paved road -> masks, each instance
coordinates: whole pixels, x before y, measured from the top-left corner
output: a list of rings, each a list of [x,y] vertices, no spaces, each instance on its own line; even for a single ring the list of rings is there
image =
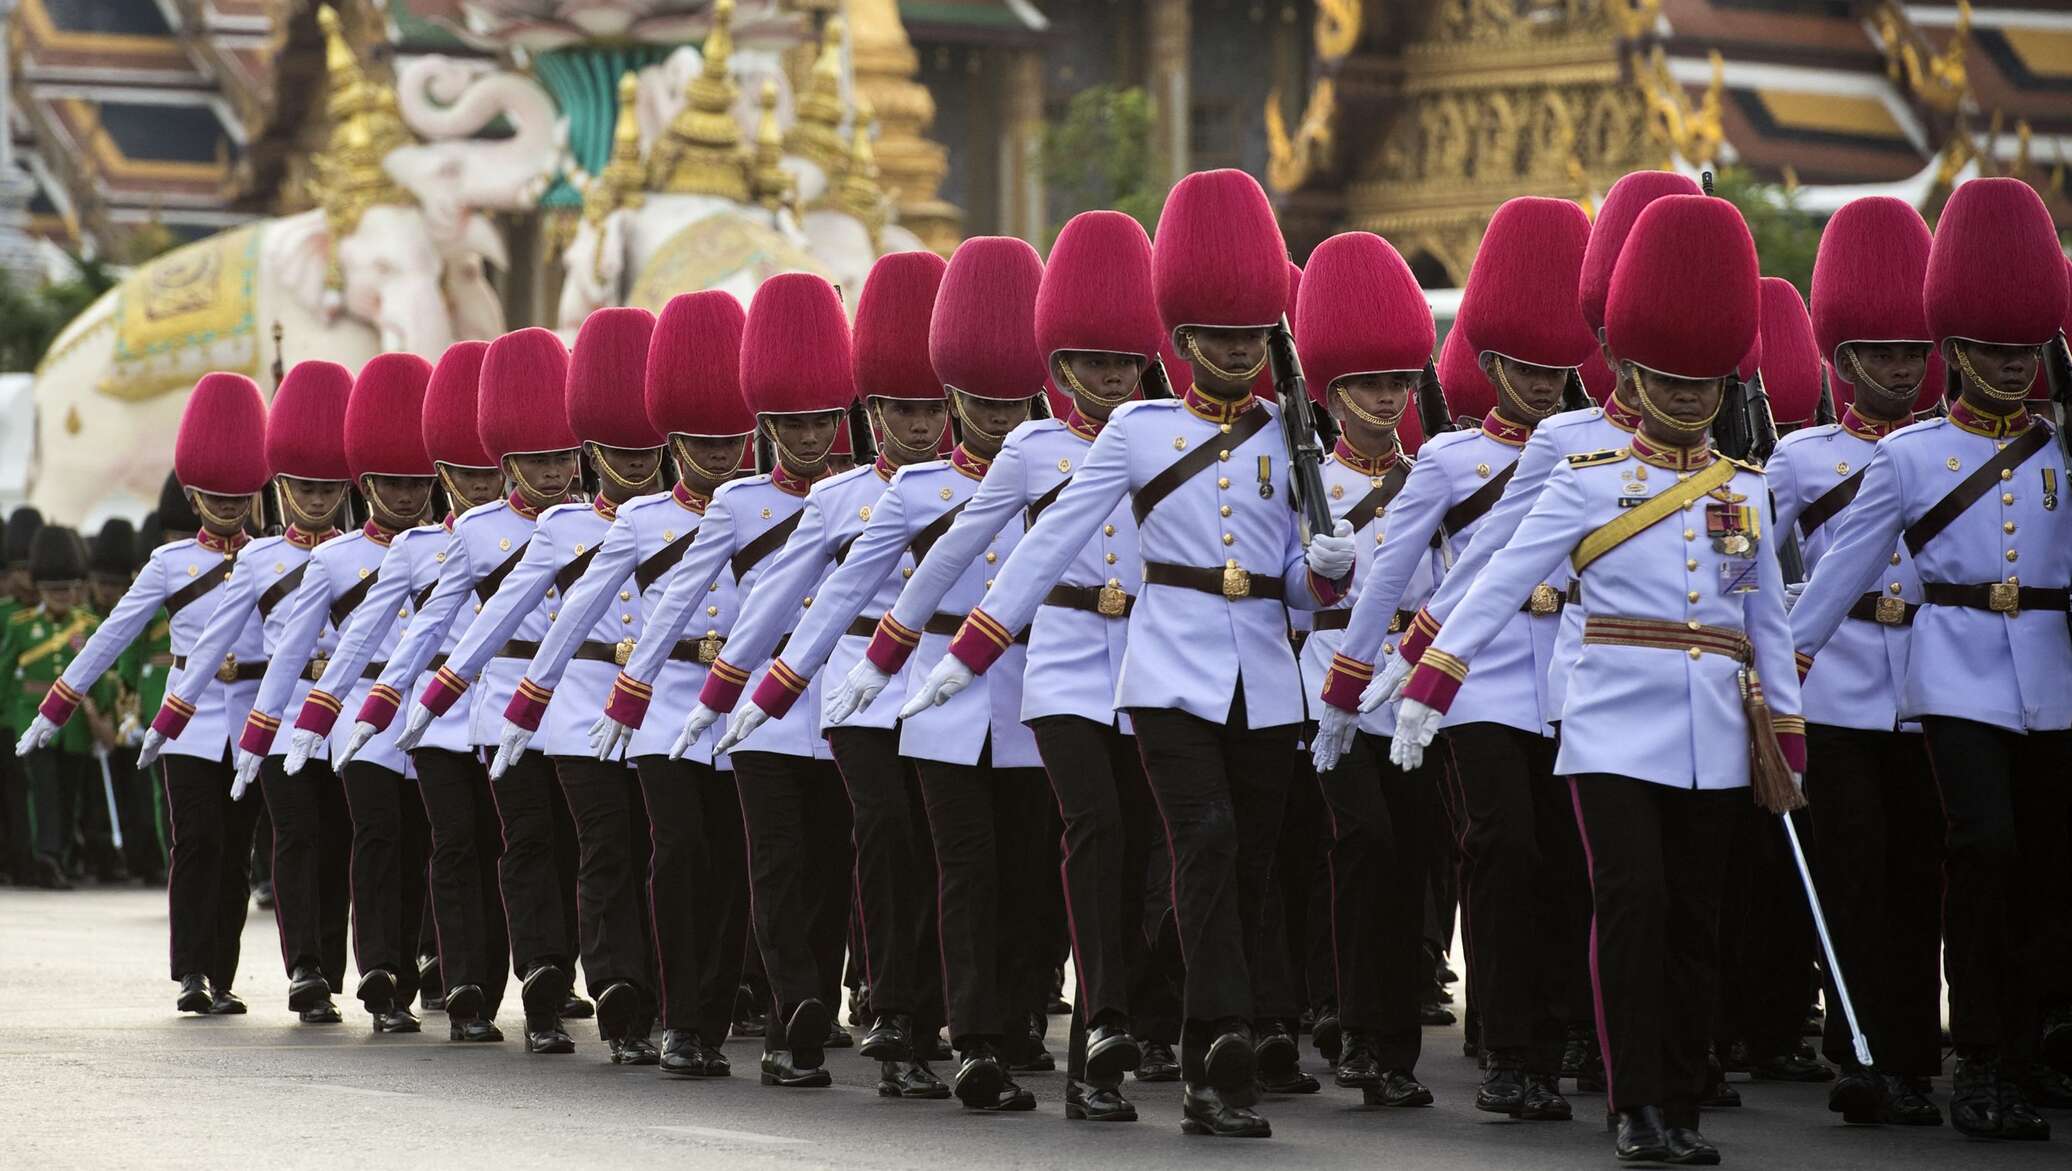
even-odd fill
[[[419,1037],[375,1037],[355,1009],[342,1027],[299,1027],[287,1013],[272,917],[256,912],[248,919],[241,993],[254,1008],[248,1017],[192,1018],[173,1013],[174,986],[166,980],[163,896],[137,889],[48,894],[0,890],[0,1167],[186,1167],[495,1168],[668,1164],[735,1168],[1082,1167],[1099,1163],[1148,1168],[1249,1168],[1261,1159],[1296,1167],[1610,1168],[1608,1136],[1594,1123],[1524,1124],[1473,1112],[1474,1066],[1459,1056],[1459,1029],[1429,1030],[1422,1074],[1440,1098],[1432,1110],[1367,1110],[1346,1090],[1265,1103],[1276,1137],[1265,1143],[1185,1138],[1178,1133],[1177,1086],[1133,1087],[1145,1122],[1107,1126],[1063,1122],[1061,1074],[1026,1076],[1042,1103],[1032,1116],[971,1116],[950,1103],[882,1101],[873,1094],[874,1072],[853,1050],[829,1054],[838,1085],[829,1090],[779,1091],[754,1084],[755,1040],[729,1044],[738,1076],[724,1082],[685,1082],[609,1065],[593,1032],[580,1032],[574,1056],[528,1057],[515,1041],[494,1047],[449,1045],[437,1015]],[[1734,1167],[2064,1168],[2072,1158],[2072,1114],[2056,1114],[2060,1142],[2019,1147],[1971,1143],[1952,1132],[1842,1127],[1826,1111],[1821,1087],[1744,1085],[1746,1108],[1709,1115],[1706,1128]],[[1578,1115],[1597,1117],[1602,1098],[1577,1096]]]

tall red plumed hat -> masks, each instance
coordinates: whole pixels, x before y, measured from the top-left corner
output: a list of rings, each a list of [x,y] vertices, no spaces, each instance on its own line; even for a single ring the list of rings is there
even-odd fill
[[[1623,176],[1609,189],[1592,225],[1578,284],[1580,306],[1587,326],[1594,331],[1604,326],[1607,301],[1613,275],[1621,250],[1637,218],[1649,203],[1666,195],[1700,195],[1699,184],[1683,174],[1664,171],[1636,171]]]
[[[1814,325],[1802,297],[1790,281],[1781,277],[1764,277],[1760,282],[1762,348],[1760,363],[1763,384],[1774,420],[1781,425],[1803,424],[1813,419],[1820,401],[1821,356],[1815,341]]]
[[[1853,371],[1838,351],[1847,342],[1908,342],[1933,345],[1922,296],[1933,241],[1928,227],[1912,205],[1900,199],[1880,196],[1854,199],[1837,210],[1821,233],[1812,279],[1812,320],[1819,353],[1845,377]]]
[[[571,428],[583,441],[620,449],[651,449],[663,445],[664,438],[648,419],[645,404],[646,363],[656,322],[653,313],[638,307],[602,307],[591,312],[580,328],[569,361],[566,388],[567,409]]]
[[[1472,323],[1473,339],[1483,352],[1495,352],[1519,362],[1546,367],[1579,367],[1597,347],[1578,309],[1578,283],[1591,225],[1579,205],[1567,199],[1521,196],[1507,201],[1494,213],[1477,251],[1459,309],[1460,318]]]
[[[421,434],[425,450],[433,461],[463,468],[494,468],[499,462],[484,446],[477,420],[481,367],[490,344],[478,339],[454,343],[441,356],[426,387]]]
[[[1767,322],[1759,322],[1757,333],[1749,348],[1736,365],[1735,374],[1744,381],[1753,380],[1761,369],[1764,355],[1765,332],[1763,327]]]
[[[2067,317],[2067,294],[2063,255],[2049,211],[2033,188],[2015,177],[1973,179],[1955,188],[1939,219],[1926,273],[1924,299],[1929,328],[1937,341],[1953,338],[1992,344],[2036,346],[2054,337]]]
[[[354,377],[344,366],[329,361],[307,360],[294,364],[281,380],[268,411],[265,450],[266,461],[273,474],[320,481],[344,481],[350,477],[344,433],[347,408]]]
[[[1478,361],[1482,350],[1470,335],[1468,323],[1458,318],[1442,344],[1436,370],[1449,416],[1454,419],[1482,420],[1495,406],[1499,394]]]
[[[649,424],[662,435],[729,436],[755,431],[755,420],[740,389],[740,352],[746,314],[730,292],[714,289],[676,295],[666,303],[653,328],[646,359],[644,405]]]
[[[435,470],[424,439],[423,417],[433,366],[415,354],[397,352],[378,355],[366,362],[353,385],[344,420],[346,459],[355,482],[365,475],[432,476]]]
[[[1242,171],[1223,169],[1189,174],[1173,187],[1164,205],[1153,240],[1153,288],[1161,320],[1168,331],[1188,325],[1251,328],[1274,325],[1287,308],[1288,259],[1285,244],[1267,196],[1256,180]]]
[[[1067,222],[1050,251],[1035,303],[1035,330],[1038,349],[1049,361],[1063,350],[1102,351],[1143,356],[1156,355],[1158,339],[1164,333],[1151,290],[1151,244],[1138,221],[1122,212],[1099,210],[1081,213]]]
[[[1620,254],[1606,305],[1605,324],[1608,348],[1620,359],[1666,375],[1699,379],[1721,377],[1733,372],[1757,336],[1760,316],[1759,274],[1754,243],[1738,210],[1727,200],[1698,195],[1673,195],[1654,200],[1641,212]]]
[[[1292,320],[1310,396],[1321,405],[1336,380],[1350,375],[1398,371],[1421,371],[1432,355],[1436,330],[1427,301],[1407,263],[1387,241],[1372,233],[1357,231],[1333,235],[1313,250]]]
[[[853,369],[857,392],[864,397],[940,401],[944,395],[942,383],[931,363],[929,345],[931,321],[947,263],[931,251],[909,251],[886,254],[873,264],[858,301],[853,333]]]
[[[568,420],[567,391],[568,351],[556,334],[541,327],[528,327],[504,335],[490,344],[481,364],[478,399],[478,428],[484,449],[499,460],[512,455],[565,451],[581,445]]]
[[[1286,266],[1288,281],[1283,313],[1290,324],[1291,332],[1298,307],[1303,271],[1301,267],[1290,260]],[[1270,362],[1255,378],[1252,390],[1253,394],[1270,402],[1278,401],[1274,378],[1274,370]],[[1298,361],[1303,361],[1299,339],[1297,345]]]
[[[1013,237],[974,237],[962,242],[954,252],[937,296],[928,334],[931,363],[945,386],[977,397],[1000,400],[1023,400],[1044,391],[1046,359],[1038,347],[1034,328],[1037,291],[1043,277],[1043,264],[1029,243]]]
[[[195,385],[183,410],[174,453],[174,474],[183,487],[218,495],[231,496],[255,493],[265,487],[270,477],[266,456],[267,406],[255,382],[242,374],[216,372],[204,375]]]
[[[759,285],[748,308],[741,349],[740,380],[745,399],[755,414],[814,413],[846,409],[855,396],[849,327],[839,296],[825,279],[808,273],[781,273]]]

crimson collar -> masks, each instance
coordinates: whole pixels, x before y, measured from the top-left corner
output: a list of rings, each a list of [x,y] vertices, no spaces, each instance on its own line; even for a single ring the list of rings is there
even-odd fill
[[[443,519],[441,523],[443,528],[450,534],[453,530],[454,525],[457,518],[455,512],[449,511]]]
[[[398,532],[385,528],[370,518],[363,526],[361,531],[366,538],[376,544],[385,547],[389,545]],[[450,529],[450,514],[448,524]]]
[[[1637,433],[1641,418],[1639,413],[1622,402],[1616,392],[1608,396],[1603,408],[1606,420],[1622,430]]]
[[[898,469],[890,463],[882,452],[874,460],[872,467],[874,474],[883,482],[889,482]]]
[[[960,443],[951,454],[950,463],[952,467],[969,478],[976,480],[982,480],[991,466],[992,460],[976,456]]]
[[[680,481],[671,488],[672,499],[680,506],[696,514],[703,515],[709,502],[709,497],[701,496]]]
[[[2001,439],[2020,434],[2026,431],[2032,421],[2032,416],[2025,406],[2019,407],[2010,415],[2001,416],[1978,411],[1960,398],[1950,406],[1949,418],[1952,423],[1965,431],[1990,438]]]
[[[618,504],[608,499],[603,493],[599,492],[590,501],[593,510],[599,515],[608,521],[615,520]]]
[[[1654,466],[1681,471],[1689,471],[1704,467],[1713,460],[1715,453],[1708,439],[1690,447],[1658,446],[1636,431],[1629,447],[1636,458]]]
[[[1257,397],[1249,391],[1236,400],[1222,400],[1204,392],[1191,383],[1182,400],[1187,409],[1196,416],[1210,422],[1227,426],[1254,407],[1258,401]]]
[[[242,548],[251,538],[242,528],[228,537],[217,535],[204,528],[198,532],[196,539],[200,546],[209,550],[227,555],[233,554]]]
[[[1503,418],[1493,407],[1485,417],[1481,425],[1481,431],[1486,437],[1505,445],[1517,447],[1523,447],[1532,435],[1532,427],[1523,426]]]
[[[1356,450],[1341,436],[1337,441],[1333,451],[1334,457],[1344,466],[1357,473],[1371,477],[1384,474],[1398,463],[1402,455],[1400,443],[1392,446],[1391,450],[1379,457],[1370,457]]]
[[[312,533],[301,529],[295,525],[291,524],[284,530],[283,537],[286,542],[295,547],[308,550],[338,535],[339,530],[331,528],[319,533]]]
[[[1860,438],[1874,442],[1911,422],[1911,418],[1905,418],[1881,422],[1868,419],[1855,412],[1853,404],[1844,409],[1840,424],[1845,431]]]
[[[1090,442],[1096,439],[1105,425],[1105,420],[1091,420],[1082,415],[1075,404],[1065,419],[1065,423],[1069,431],[1075,435]]]
[[[522,493],[514,489],[509,495],[506,502],[513,511],[528,520],[536,519],[542,509],[533,507],[524,497]]]
[[[799,477],[792,474],[780,461],[771,475],[771,484],[788,495],[799,497],[805,497],[815,480],[825,475],[825,464],[820,474],[812,478]]]

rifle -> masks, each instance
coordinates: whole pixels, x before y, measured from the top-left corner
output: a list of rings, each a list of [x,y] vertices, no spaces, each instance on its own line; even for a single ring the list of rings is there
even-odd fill
[[[2067,423],[2072,421],[2072,343],[2068,343],[2067,335],[2061,330],[2056,337],[2045,344],[2042,355],[2044,371],[2048,384],[2061,452],[2072,464],[2072,436],[2067,436]]]
[[[1566,411],[1585,409],[1595,405],[1589,395],[1581,377],[1579,369],[1570,368],[1564,386],[1561,410]]]
[[[1764,464],[1773,455],[1779,440],[1778,430],[1759,371],[1746,385],[1743,397],[1745,414],[1750,424],[1752,446],[1747,459]],[[1798,535],[1794,528],[1781,534],[1778,552],[1781,573],[1787,583],[1805,581],[1808,575]]]
[[[1147,400],[1160,399],[1170,399],[1175,397],[1169,374],[1165,368],[1161,356],[1154,354],[1149,358],[1140,379],[1141,397]]]
[[[1455,428],[1449,415],[1441,385],[1437,377],[1434,362],[1428,359],[1416,389],[1416,403],[1422,429],[1426,440]]]
[[[871,427],[869,409],[860,398],[851,402],[846,415],[846,424],[850,432],[853,461],[860,466],[874,462],[877,455],[874,432]]]
[[[1715,445],[1722,454],[1737,460],[1750,460],[1755,444],[1755,433],[1746,386],[1737,375],[1729,374],[1725,381],[1721,405],[1712,425],[1712,434]]]
[[[1321,477],[1323,450],[1313,408],[1285,314],[1267,336],[1276,394],[1282,411],[1283,429],[1291,467],[1290,486],[1308,535],[1331,534],[1335,528]]]
[[[1821,372],[1821,391],[1813,420],[1816,425],[1825,425],[1834,423],[1837,419],[1834,397],[1830,381],[1830,368],[1823,362]]]

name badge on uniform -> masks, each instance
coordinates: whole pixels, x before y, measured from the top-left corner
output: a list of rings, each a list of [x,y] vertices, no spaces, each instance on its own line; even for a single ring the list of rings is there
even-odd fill
[[[1747,505],[1712,502],[1705,506],[1706,530],[1715,551],[1725,556],[1750,559],[1754,558],[1757,527],[1753,509]]]
[[[1735,558],[1718,563],[1722,594],[1739,594],[1755,592],[1759,589],[1758,562],[1752,558]]]
[[[1636,507],[1646,502],[1650,497],[1646,495],[1629,495],[1618,497],[1617,501],[1618,507],[1624,509]]]

